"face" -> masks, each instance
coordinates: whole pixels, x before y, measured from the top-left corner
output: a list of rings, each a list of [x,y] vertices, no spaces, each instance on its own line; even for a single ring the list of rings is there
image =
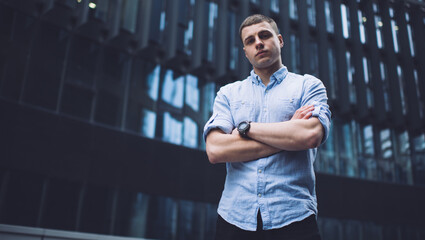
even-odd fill
[[[242,39],[244,47],[245,54],[247,58],[253,66],[255,70],[262,70],[264,69],[277,70],[281,67],[282,63],[281,56],[281,49],[283,46],[283,40],[281,34],[277,35],[268,22],[263,22],[256,24],[243,28],[241,34]]]

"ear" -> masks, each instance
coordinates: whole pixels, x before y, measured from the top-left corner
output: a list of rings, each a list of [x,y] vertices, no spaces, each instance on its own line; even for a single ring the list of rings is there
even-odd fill
[[[244,53],[245,53],[245,57],[248,58],[245,47],[243,47]]]
[[[279,42],[281,49],[284,45],[283,38],[281,34],[278,35]]]

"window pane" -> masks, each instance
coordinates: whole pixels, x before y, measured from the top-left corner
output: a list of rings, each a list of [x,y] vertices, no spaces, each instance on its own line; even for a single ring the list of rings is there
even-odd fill
[[[350,102],[353,104],[355,104],[357,100],[356,99],[356,91],[355,86],[353,81],[353,77],[355,72],[354,64],[353,66],[351,58],[351,53],[348,51],[346,51],[346,56],[347,70],[347,77],[349,85]]]
[[[156,120],[156,113],[152,111],[146,109],[142,109],[141,116],[142,116],[141,119],[142,123],[141,124],[141,131],[142,135],[143,135],[150,138],[155,138]]]
[[[315,0],[307,0],[307,12],[309,25],[313,26],[314,28],[316,25],[316,11]]]
[[[289,15],[291,19],[297,20],[298,18],[298,10],[297,1],[295,0],[289,0]]]
[[[336,63],[335,50],[332,48],[334,47],[329,47],[328,50],[328,56],[329,76],[330,88],[330,95],[332,99],[336,99],[337,95],[338,88],[336,78],[337,80],[337,72]]]
[[[183,75],[177,78],[178,79],[173,79],[173,71],[171,70],[167,70],[165,74],[163,82],[162,99],[167,103],[177,108],[182,108],[183,104],[184,79]]]
[[[326,24],[326,28],[328,32],[333,33],[334,31],[333,16],[332,7],[329,1],[326,1],[324,2],[325,6]]]
[[[403,114],[405,115],[407,112],[407,103],[404,92],[404,88],[405,88],[404,84],[405,84],[403,72],[401,66],[398,65],[397,67],[397,71],[399,84],[399,88],[401,100]]]
[[[165,112],[164,114],[163,129],[163,139],[164,141],[180,145],[182,144],[182,131],[183,125],[181,121],[179,121],[172,116],[169,112]]]
[[[207,56],[207,60],[211,62],[215,60],[215,56],[216,48],[215,50],[216,41],[215,39],[217,27],[218,7],[217,3],[213,2],[208,2],[207,0],[206,4],[208,4],[208,35]]]
[[[187,146],[188,147],[196,148],[198,144],[197,145],[198,139],[198,128],[196,123],[191,119],[187,117],[185,117],[184,120],[184,141],[183,145]]]
[[[139,9],[138,5],[140,1],[138,0],[123,0],[122,4],[121,21],[121,26],[124,30],[125,29],[131,33],[135,33],[137,24],[138,9]]]
[[[385,130],[381,130],[380,134],[381,148],[381,157],[378,161],[378,177],[380,180],[389,181],[393,181],[394,179],[394,170],[393,153],[393,149],[391,135],[391,131],[388,129],[383,129]]]
[[[365,44],[366,42],[366,34],[365,27],[363,23],[366,22],[366,17],[364,17],[362,11],[360,10],[358,10],[358,17],[359,27],[360,39],[361,43]]]
[[[409,137],[407,131],[398,134],[397,139],[397,156],[395,159],[395,173],[396,181],[400,183],[411,184],[413,183],[411,168],[412,170],[410,155],[410,150]]]
[[[191,107],[194,111],[198,111],[199,109],[199,90],[197,84],[198,86],[198,78],[190,74],[186,76],[186,98],[185,96],[186,101],[185,101],[187,105]]]
[[[300,73],[300,46],[299,39],[296,35],[292,35],[290,36],[291,46],[291,58],[292,66],[293,70],[292,71],[296,73]]]
[[[417,185],[421,185],[425,186],[425,133],[414,138],[414,147],[413,147],[415,152],[413,161],[414,177],[414,183]]]
[[[149,71],[146,81],[147,90],[146,88],[146,90],[149,97],[153,100],[157,100],[158,98],[159,81],[160,77],[160,69],[161,71],[160,65],[156,65],[150,72],[148,67],[148,71]]]
[[[344,38],[346,38],[346,39],[350,37],[350,25],[349,12],[345,4],[341,4],[341,13],[343,33]]]

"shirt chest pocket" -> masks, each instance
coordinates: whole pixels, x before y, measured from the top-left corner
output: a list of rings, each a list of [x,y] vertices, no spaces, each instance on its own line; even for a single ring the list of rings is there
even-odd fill
[[[255,104],[249,101],[233,101],[235,102],[230,102],[230,108],[234,123],[235,126],[241,122],[242,121],[253,121],[253,114],[255,110]]]
[[[299,103],[298,99],[292,98],[278,98],[277,100],[271,103],[270,110],[270,122],[279,122],[286,121],[290,120],[298,107],[297,107]]]

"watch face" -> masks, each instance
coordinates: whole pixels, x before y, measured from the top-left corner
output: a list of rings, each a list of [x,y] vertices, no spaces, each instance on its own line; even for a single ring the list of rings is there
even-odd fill
[[[242,122],[241,124],[240,122],[239,129],[242,130],[243,130],[247,128],[248,124],[247,122]]]

